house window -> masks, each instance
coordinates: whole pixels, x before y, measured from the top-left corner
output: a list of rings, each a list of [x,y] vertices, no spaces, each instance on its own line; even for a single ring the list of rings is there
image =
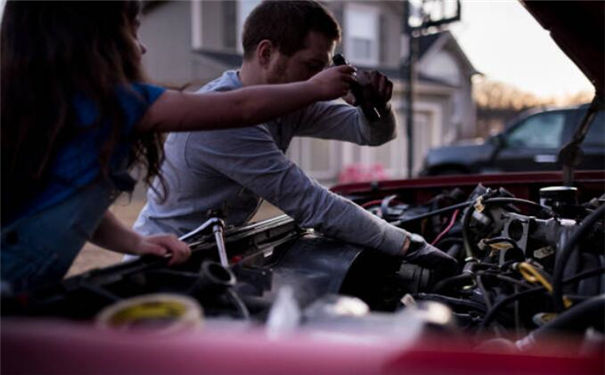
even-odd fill
[[[225,49],[233,50],[237,49],[237,45],[238,39],[237,34],[237,30],[234,30],[234,25],[237,18],[237,7],[235,1],[221,1],[224,21],[223,22],[223,41]]]
[[[193,49],[198,49],[202,47],[202,5],[200,0],[194,0],[190,3],[191,11],[191,41]]]
[[[237,36],[237,50],[241,53],[243,53],[242,40],[242,36],[243,28],[245,21],[247,17],[257,5],[261,3],[261,0],[238,0],[237,3],[237,27],[235,31]]]
[[[347,4],[345,10],[345,15],[344,19],[345,41],[344,47],[348,60],[353,63],[367,65],[377,65],[379,61],[379,8],[370,5],[360,4]]]
[[[191,3],[191,34],[192,48],[197,49],[222,50],[231,52],[235,51],[242,52],[241,37],[245,20],[250,13],[262,0],[236,0],[214,1],[193,0]]]

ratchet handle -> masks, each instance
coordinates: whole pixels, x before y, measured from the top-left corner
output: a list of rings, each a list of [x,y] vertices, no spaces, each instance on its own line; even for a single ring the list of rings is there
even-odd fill
[[[351,83],[351,92],[355,99],[355,105],[359,106],[368,120],[373,121],[379,120],[381,117],[380,112],[373,106],[369,103],[367,103],[363,95],[363,89],[359,83],[356,81]],[[334,65],[349,65],[348,63],[342,54],[335,54],[332,59]]]

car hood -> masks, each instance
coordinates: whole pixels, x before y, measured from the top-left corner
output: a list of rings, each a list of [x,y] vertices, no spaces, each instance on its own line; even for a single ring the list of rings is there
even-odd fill
[[[539,1],[519,0],[522,4],[541,25],[545,29],[549,31],[552,38],[568,57],[575,63],[591,82],[595,88],[597,96],[602,96],[605,85],[605,77],[603,61],[605,61],[605,53],[603,47],[605,43],[605,29],[604,24],[605,2],[601,1]]]

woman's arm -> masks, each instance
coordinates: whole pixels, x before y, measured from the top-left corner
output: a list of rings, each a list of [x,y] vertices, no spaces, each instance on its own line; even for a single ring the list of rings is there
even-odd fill
[[[110,250],[122,253],[141,255],[151,254],[163,257],[170,257],[169,265],[181,263],[188,259],[191,253],[190,247],[172,234],[166,235],[142,236],[127,227],[116,218],[110,211],[106,211],[100,224],[91,238],[91,242],[97,245]]]
[[[137,126],[138,131],[180,131],[203,130],[248,126],[264,122],[293,111],[317,101],[334,99],[345,95],[349,89],[350,82],[354,80],[353,74],[354,68],[347,66],[339,66],[326,69],[306,81],[290,83],[252,86],[227,92],[221,92],[198,94],[181,92],[170,90],[165,91],[150,108]]]

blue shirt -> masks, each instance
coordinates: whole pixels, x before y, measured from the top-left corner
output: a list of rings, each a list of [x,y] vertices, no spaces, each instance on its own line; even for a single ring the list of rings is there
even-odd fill
[[[48,184],[35,199],[25,206],[17,218],[28,216],[59,203],[71,196],[79,189],[93,182],[100,175],[99,156],[101,148],[109,136],[111,127],[108,121],[104,120],[101,126],[87,132],[96,122],[99,114],[94,102],[79,94],[73,100],[78,126],[84,130],[58,151],[52,163]],[[119,140],[113,153],[110,165],[112,172],[124,168],[132,141],[132,134],[134,126],[143,116],[147,110],[166,89],[148,84],[135,83],[128,87],[120,87],[116,89],[119,103],[123,111],[125,126],[121,132]]]

